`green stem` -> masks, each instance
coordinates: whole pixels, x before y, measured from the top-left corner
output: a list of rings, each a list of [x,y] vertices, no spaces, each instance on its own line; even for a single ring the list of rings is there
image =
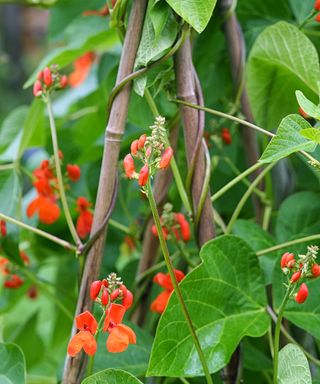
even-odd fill
[[[123,232],[129,235],[131,234],[131,233],[130,229],[126,226],[120,223],[119,222],[112,219],[109,219],[108,224],[117,229],[118,229]]]
[[[6,164],[0,165],[0,171],[4,171],[16,168],[16,164],[14,163],[9,163],[11,164]]]
[[[260,163],[256,163],[233,179],[218,191],[211,196],[211,200],[212,202],[216,200],[220,197],[226,192],[230,189],[236,184],[247,176],[252,173],[259,168],[263,166],[264,165]]]
[[[59,152],[57,133],[55,123],[51,102],[49,94],[47,97],[47,107],[49,118],[53,148],[55,165],[60,196],[65,216],[70,232],[77,246],[82,245],[82,243],[78,235],[72,219],[72,217],[69,209],[65,192],[62,174],[60,165]]]
[[[52,302],[56,304],[60,309],[69,319],[73,321],[73,315],[69,310],[68,308],[63,305],[63,303],[58,300],[56,296],[52,293],[51,292],[46,285],[39,280],[32,272],[25,268],[22,270],[25,276],[27,276],[35,285],[40,286],[42,290],[52,301]]]
[[[0,219],[8,222],[28,230],[53,242],[60,245],[66,249],[76,251],[77,247],[70,243],[66,241],[48,233],[37,228],[31,226],[13,218],[4,214],[0,213]]]
[[[200,106],[196,104],[190,103],[183,100],[177,99],[171,99],[172,102],[185,105],[191,108],[204,111],[213,115],[219,116],[236,122],[242,125],[246,126],[266,135],[272,137],[276,136],[276,135],[258,126],[247,121],[231,115],[209,108]],[[304,151],[299,151],[300,153],[311,161],[317,163],[315,164],[320,165],[320,162],[310,155]]]
[[[271,163],[261,172],[251,184],[240,200],[235,210],[234,211],[232,216],[227,226],[227,230],[226,232],[228,235],[231,231],[233,226],[241,211],[254,189],[265,176],[272,168],[276,163]]]
[[[281,324],[285,307],[289,298],[291,290],[289,285],[286,293],[280,307],[278,317],[276,323],[274,338],[274,368],[273,379],[273,383],[276,384],[278,383],[278,377],[277,379],[278,371],[278,364],[279,346],[280,336]]]
[[[286,338],[289,341],[294,344],[298,345],[310,361],[314,362],[313,363],[319,367],[320,367],[320,360],[319,360],[315,357],[312,355],[297,342],[290,334],[282,324],[281,324],[280,328],[281,332]],[[276,323],[278,318],[270,306],[267,306],[267,309],[273,321]]]
[[[192,212],[192,210],[190,202],[186,191],[176,162],[174,156],[173,156],[170,162],[170,166],[172,171],[179,194],[183,204],[189,215],[191,218]],[[160,115],[160,114],[155,102],[148,89],[146,89],[145,92],[145,98],[155,118],[156,117]],[[167,137],[166,136],[166,145],[170,147],[170,143]]]
[[[148,194],[148,198],[150,206],[153,216],[154,220],[157,230],[160,244],[166,264],[173,286],[183,314],[187,323],[188,328],[196,349],[198,353],[203,369],[208,384],[213,384],[213,383],[206,360],[196,333],[186,305],[182,296],[182,294],[174,273],[174,269],[169,253],[166,242],[163,235],[160,219],[154,197],[150,180],[148,180],[147,188]]]
[[[297,239],[290,241],[268,248],[261,250],[256,253],[257,256],[261,256],[272,252],[298,244],[311,241],[318,240],[320,239],[320,234],[315,234],[317,235],[313,235]]]

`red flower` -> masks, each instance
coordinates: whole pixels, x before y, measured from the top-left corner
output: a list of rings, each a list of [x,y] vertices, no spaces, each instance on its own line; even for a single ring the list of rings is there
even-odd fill
[[[315,21],[320,22],[320,14],[319,12],[315,18]]]
[[[66,169],[67,169],[67,173],[70,180],[75,182],[78,181],[81,175],[81,171],[79,166],[70,164],[67,164]]]
[[[2,237],[5,237],[7,234],[6,222],[4,220],[0,220],[0,232]]]
[[[117,353],[125,351],[128,348],[129,344],[136,344],[136,336],[133,330],[129,327],[121,323],[125,313],[126,309],[123,305],[117,304],[112,303],[106,312],[106,319],[105,317],[103,332],[109,331],[109,334],[106,345],[108,351],[113,353]]]
[[[152,302],[151,307],[150,307],[152,311],[160,313],[163,313],[167,305],[169,299],[174,288],[170,277],[169,273],[166,274],[162,273],[157,273],[152,281],[165,289],[165,291],[159,294],[156,299]],[[174,270],[175,275],[178,282],[179,283],[185,276],[183,272],[179,270]]]
[[[134,157],[137,154],[138,150],[138,141],[137,139],[135,140],[131,143],[130,151],[131,149],[131,153]]]
[[[14,275],[10,275],[6,281],[4,283],[4,287],[8,288],[13,289],[19,288],[24,282],[23,279],[21,279],[19,275],[13,274]]]
[[[230,145],[232,142],[232,137],[230,132],[228,128],[222,128],[221,133],[221,137],[225,144]]]
[[[38,213],[40,222],[47,224],[51,224],[55,222],[59,218],[60,214],[60,210],[59,206],[55,202],[55,198],[46,197],[41,195],[36,198],[28,205],[27,210],[27,215],[30,219],[37,211]]]
[[[180,213],[176,213],[175,215],[175,219],[176,221],[179,225],[181,233],[182,238],[185,242],[189,241],[191,236],[189,222],[186,220],[184,215]],[[175,233],[177,240],[180,240],[179,233]]]
[[[93,221],[93,216],[92,212],[88,209],[91,205],[91,204],[88,200],[83,197],[79,197],[77,201],[77,211],[80,212],[79,216],[77,220],[76,227],[78,235],[83,239],[87,237],[90,234]]]
[[[311,270],[314,277],[316,277],[320,276],[320,266],[319,264],[315,264],[313,265]]]
[[[76,317],[76,321],[77,329],[81,330],[70,340],[68,347],[68,353],[70,356],[74,356],[81,351],[82,348],[88,355],[94,355],[97,348],[97,344],[94,335],[97,332],[98,324],[94,317],[89,311],[85,311]]]
[[[74,63],[74,70],[69,76],[69,84],[73,87],[79,86],[82,82],[84,82],[87,77],[88,76],[96,56],[93,52],[87,52],[87,53],[78,58]]]
[[[129,178],[133,178],[135,174],[135,170],[134,161],[131,155],[129,154],[127,154],[124,159],[123,162],[124,169],[127,177]]]
[[[292,268],[295,262],[294,257],[295,256],[291,253],[287,252],[283,254],[281,258],[281,263],[280,261],[281,268],[287,268],[285,267]]]
[[[308,288],[306,284],[304,282],[300,287],[295,297],[295,301],[300,304],[304,303],[308,296]]]
[[[68,79],[66,75],[63,75],[60,80],[60,87],[63,88],[67,87],[68,83]]]
[[[143,148],[147,139],[147,135],[146,134],[142,134],[138,140],[138,148],[141,149]]]
[[[171,147],[168,147],[163,153],[161,157],[160,163],[159,164],[159,168],[161,169],[165,169],[169,166],[171,159],[173,155],[173,151]]]
[[[138,184],[141,186],[145,186],[147,184],[149,172],[148,165],[145,164],[141,169],[139,175]]]
[[[43,81],[46,86],[49,87],[53,84],[52,74],[50,69],[47,67],[46,67],[43,72]]]
[[[314,9],[318,11],[320,11],[320,0],[316,0],[314,4]]]

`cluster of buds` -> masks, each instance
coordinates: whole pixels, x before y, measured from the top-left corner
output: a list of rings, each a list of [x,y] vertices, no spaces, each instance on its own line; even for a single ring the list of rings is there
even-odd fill
[[[317,11],[318,12],[315,18],[315,21],[320,22],[320,0],[315,0],[314,7],[315,11]]]
[[[103,312],[99,324],[91,312],[85,311],[76,317],[76,324],[79,331],[70,341],[68,347],[68,354],[73,357],[82,350],[89,355],[95,355],[97,348],[97,344],[96,339],[99,332],[108,332],[109,335],[106,344],[107,350],[112,353],[117,353],[125,351],[130,344],[136,344],[136,336],[133,330],[129,327],[122,323],[126,310],[130,308],[133,302],[133,296],[123,283],[121,279],[115,273],[111,273],[106,279],[94,281],[91,285],[90,290],[90,296],[93,301],[99,304]],[[99,326],[103,321],[103,325],[100,330]]]
[[[158,116],[155,121],[154,125],[150,127],[152,131],[150,137],[145,134],[141,135],[139,139],[134,140],[131,144],[131,154],[127,154],[124,159],[123,163],[126,176],[131,179],[137,179],[140,187],[142,187],[142,191],[146,193],[145,187],[150,177],[152,178],[158,169],[166,169],[169,165],[174,152],[171,147],[167,145],[167,135],[165,127],[165,118]],[[142,166],[139,172],[136,172],[134,158],[142,163]]]
[[[6,257],[0,256],[0,275],[4,276],[6,278],[5,279],[3,284],[4,288],[12,289],[16,289],[20,287],[24,284],[24,280],[17,274],[16,275],[14,266]],[[30,264],[30,260],[26,253],[24,251],[20,251],[20,256],[25,266],[27,266]]]
[[[317,256],[319,248],[316,246],[308,246],[306,255],[298,255],[298,258],[296,260],[294,254],[287,252],[282,255],[280,264],[284,274],[288,275],[290,285],[294,284],[294,288],[292,292],[292,295],[297,303],[301,304],[304,303],[308,296],[308,288],[306,284],[302,283],[296,293],[296,284],[300,283],[304,279],[316,278],[316,277],[320,276],[320,265],[316,263]]]
[[[37,78],[33,86],[33,93],[35,97],[41,97],[41,96],[45,97],[48,93],[65,88],[68,84],[68,79],[66,75],[61,75],[58,70],[58,65],[52,65],[46,68],[38,73]]]
[[[188,242],[190,239],[191,235],[189,222],[187,221],[185,217],[182,213],[178,213],[172,212],[172,206],[170,203],[166,203],[164,206],[162,215],[160,219],[162,230],[163,235],[165,240],[169,239],[169,240],[173,239],[174,240]],[[157,229],[155,225],[152,226],[152,231],[155,236],[158,237]]]

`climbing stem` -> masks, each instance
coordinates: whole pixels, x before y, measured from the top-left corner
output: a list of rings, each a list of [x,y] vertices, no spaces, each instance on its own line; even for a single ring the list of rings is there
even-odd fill
[[[72,217],[68,206],[63,180],[60,164],[59,151],[57,133],[51,102],[50,95],[47,95],[47,107],[50,125],[52,141],[54,155],[54,159],[58,184],[61,201],[66,220],[71,234],[77,246],[82,245],[82,243],[78,235],[72,219]]]
[[[213,383],[206,360],[203,352],[201,348],[199,340],[197,336],[191,319],[187,308],[185,303],[174,272],[174,268],[170,257],[166,242],[163,235],[160,219],[154,197],[150,180],[149,179],[147,186],[147,195],[154,220],[157,230],[160,244],[166,264],[173,286],[182,311],[188,326],[190,334],[193,340],[194,344],[199,356],[203,369],[208,384],[213,384]]]

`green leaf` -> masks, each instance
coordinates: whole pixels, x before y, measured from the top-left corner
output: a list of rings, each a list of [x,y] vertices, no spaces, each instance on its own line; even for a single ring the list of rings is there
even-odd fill
[[[301,349],[297,345],[291,344],[287,344],[279,353],[278,381],[279,384],[312,384],[312,380],[309,365],[307,359]]]
[[[31,146],[39,146],[44,144],[44,102],[40,99],[36,98],[32,103],[24,122],[22,131],[22,135],[18,151],[18,157],[20,158],[25,150],[26,149]]]
[[[200,34],[206,27],[211,17],[216,4],[216,0],[166,0],[169,5],[173,8],[176,13],[180,16],[188,23]]]
[[[307,139],[312,141],[318,144],[320,144],[320,129],[314,128],[307,128],[300,131],[300,135],[301,135]]]
[[[280,22],[265,29],[256,40],[249,57],[247,68],[247,79],[248,91],[255,119],[258,125],[268,129],[274,129],[283,117],[293,112],[297,111],[297,104],[294,92],[298,89],[302,90],[307,97],[314,100],[318,94],[318,90],[317,83],[320,77],[319,60],[317,50],[310,40],[298,28],[291,24],[284,22]]]
[[[303,110],[306,113],[311,117],[316,118],[314,119],[320,120],[320,105],[316,105],[313,103],[307,98],[305,96],[301,91],[296,91],[296,97],[298,102],[300,106]]]
[[[153,339],[148,333],[135,325],[130,323],[129,326],[135,331],[137,338],[137,344],[129,346],[127,350],[121,354],[121,359],[119,359],[119,355],[117,354],[108,353],[106,349],[106,334],[100,334],[98,340],[98,350],[95,357],[94,366],[94,371],[97,371],[108,368],[122,368],[134,375],[141,376],[145,375],[147,369],[152,343]]]
[[[241,339],[246,335],[254,337],[262,336],[267,330],[269,325],[269,318],[265,311],[266,299],[263,281],[257,258],[254,253],[243,240],[235,236],[222,236],[205,244],[200,253],[203,263],[187,275],[180,285],[183,296],[188,309],[211,373],[216,372],[228,363],[231,356]],[[203,374],[202,367],[176,296],[172,294],[166,310],[162,316],[158,325],[147,374],[151,376],[166,376],[170,377],[187,376],[197,376]]]
[[[99,372],[88,377],[84,380],[83,379],[82,384],[142,384],[142,382],[135,377],[129,373],[122,370],[116,369],[106,369],[106,370]]]
[[[23,353],[19,346],[11,343],[9,344],[0,343],[0,362],[1,360],[0,369],[0,384],[24,384],[26,381],[26,376],[25,361]]]
[[[28,111],[28,106],[20,106],[12,111],[4,121],[1,127],[0,132],[0,154],[4,153],[4,157],[7,161],[8,159],[13,160],[17,158],[17,143],[19,143],[19,135],[23,127]],[[7,154],[5,154],[5,150],[9,150]]]
[[[17,172],[13,168],[13,170],[0,171],[0,212],[9,216],[14,216],[18,213],[21,195],[21,180]]]
[[[277,161],[295,152],[302,150],[310,152],[314,151],[316,147],[316,144],[311,142],[300,135],[300,131],[307,128],[311,128],[311,126],[305,119],[298,115],[293,114],[285,117],[281,122],[278,128],[276,135],[271,140],[260,158],[260,162],[264,163],[268,163],[272,162]]]
[[[91,16],[92,17],[81,17],[69,25],[65,32],[67,43],[64,47],[60,47],[53,50],[42,60],[37,68],[29,78],[24,85],[24,88],[30,87],[35,80],[38,73],[41,70],[46,66],[53,64],[56,64],[63,67],[71,63],[80,56],[89,51],[102,49],[105,50],[115,45],[118,41],[118,37],[115,30],[106,30],[106,24],[104,18]]]

